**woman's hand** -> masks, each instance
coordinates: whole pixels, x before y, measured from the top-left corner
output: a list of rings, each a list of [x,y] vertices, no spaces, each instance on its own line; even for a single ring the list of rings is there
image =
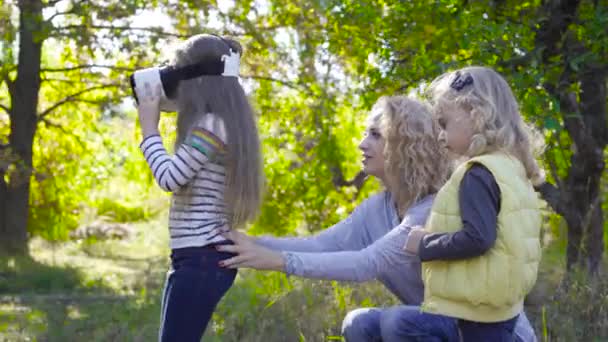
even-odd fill
[[[149,137],[147,136],[158,134],[158,128],[160,113],[159,105],[161,93],[161,85],[159,84],[153,90],[149,83],[145,83],[144,88],[144,94],[140,94],[138,101],[138,115],[143,137]]]
[[[223,236],[229,237],[229,239],[234,241],[234,239],[236,239],[242,242],[247,243],[256,243],[256,239],[255,238],[240,231],[236,230],[232,230]]]
[[[414,226],[411,230],[406,241],[406,245],[402,248],[406,251],[415,255],[418,255],[420,243],[423,237],[429,233],[424,230],[424,227],[420,226]]]
[[[215,248],[219,251],[234,253],[238,255],[220,262],[220,267],[233,268],[251,268],[261,270],[268,270],[283,271],[285,262],[283,256],[280,252],[274,251],[254,243],[254,239],[240,232],[231,231],[222,235],[226,238],[234,242],[234,245],[219,245]]]

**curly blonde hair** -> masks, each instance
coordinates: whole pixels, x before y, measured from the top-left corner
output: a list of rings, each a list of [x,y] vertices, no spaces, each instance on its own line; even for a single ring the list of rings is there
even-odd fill
[[[544,173],[537,163],[536,158],[544,149],[544,139],[535,129],[524,122],[520,113],[518,104],[510,87],[501,75],[488,67],[472,66],[443,74],[434,80],[429,87],[430,95],[436,111],[439,115],[444,115],[450,111],[451,106],[456,105],[468,112],[473,123],[473,135],[466,155],[470,157],[497,151],[502,151],[514,156],[520,160],[526,169],[527,176],[531,181],[533,185],[539,185],[545,181]]]
[[[371,113],[381,113],[378,119],[379,129],[385,140],[384,155],[385,159],[386,187],[394,197],[401,214],[405,212],[410,205],[426,195],[437,192],[445,182],[451,170],[450,163],[446,149],[439,144],[437,137],[439,130],[438,126],[431,114],[429,106],[423,102],[407,96],[380,97],[373,108]]]

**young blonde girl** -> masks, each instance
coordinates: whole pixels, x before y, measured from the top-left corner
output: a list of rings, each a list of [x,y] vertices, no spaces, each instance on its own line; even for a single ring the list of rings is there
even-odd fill
[[[217,263],[233,255],[215,250],[217,245],[230,243],[222,234],[256,217],[261,200],[262,176],[259,139],[251,107],[236,75],[218,75],[198,76],[180,82],[174,94],[167,94],[177,105],[177,137],[174,156],[168,155],[158,131],[160,89],[149,89],[148,94],[139,99],[138,113],[144,138],[140,147],[160,187],[173,193],[169,221],[172,267],[168,275],[162,301],[161,323],[159,337],[160,341],[199,341],[217,304],[232,284],[237,271],[219,267]],[[208,63],[216,64],[227,56],[242,52],[241,46],[234,40],[210,35],[196,35],[182,43],[176,51],[170,66],[177,68]]]
[[[522,311],[524,298],[535,283],[541,252],[539,237],[541,222],[538,197],[533,187],[545,181],[534,156],[537,138],[522,120],[515,97],[505,80],[493,70],[485,67],[468,67],[439,76],[431,85],[431,96],[441,129],[439,139],[452,152],[465,159],[438,193],[425,228],[411,233],[405,247],[409,251],[418,255],[423,262],[422,268],[425,291],[421,315],[437,314],[457,318],[463,341],[513,341],[513,332],[518,316]],[[420,331],[413,331],[410,336],[419,336]]]

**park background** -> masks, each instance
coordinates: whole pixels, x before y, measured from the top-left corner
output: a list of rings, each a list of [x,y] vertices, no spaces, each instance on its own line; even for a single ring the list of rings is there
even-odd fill
[[[368,109],[380,95],[417,93],[441,72],[468,65],[488,65],[504,75],[519,99],[523,115],[543,133],[548,146],[541,160],[553,187],[548,191],[543,234],[543,259],[537,285],[526,301],[526,309],[541,341],[608,341],[608,286],[606,269],[607,153],[608,0],[485,1],[449,0],[398,1],[276,0],[211,1],[197,0],[0,0],[0,341],[148,341],[156,339],[161,289],[168,264],[167,220],[169,196],[158,189],[137,147],[140,139],[127,76],[136,69],[156,65],[168,57],[175,42],[201,32],[233,36],[243,44],[242,79],[258,117],[264,153],[267,190],[260,218],[248,229],[252,234],[310,235],[344,218],[366,197],[381,190],[381,184],[362,176],[358,146]],[[240,272],[235,284],[219,307],[204,339],[211,341],[339,341],[341,319],[352,308],[396,304],[396,299],[377,283],[355,284],[316,281],[246,270]],[[171,142],[175,115],[163,114],[160,131]]]

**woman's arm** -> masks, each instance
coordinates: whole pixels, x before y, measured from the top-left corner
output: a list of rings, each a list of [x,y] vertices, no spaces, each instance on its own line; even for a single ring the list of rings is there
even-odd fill
[[[239,254],[224,262],[223,266],[232,268],[245,267],[266,270],[275,270],[294,275],[311,278],[351,281],[365,281],[374,279],[383,274],[387,274],[391,272],[399,272],[403,269],[403,265],[420,262],[418,257],[403,250],[402,247],[406,240],[412,225],[422,225],[426,220],[432,201],[429,199],[422,202],[408,211],[402,223],[377,240],[367,247],[356,251],[323,252],[315,253],[287,251],[281,252],[273,251],[231,232],[226,237],[234,241],[235,246],[225,245],[217,248],[221,250]]]
[[[337,251],[360,250],[370,244],[365,234],[366,226],[365,217],[369,215],[379,215],[384,212],[385,208],[384,199],[385,193],[381,193],[373,196],[362,203],[346,218],[333,226],[322,231],[310,237],[278,237],[264,236],[256,239],[255,242],[270,249],[280,251],[307,252],[311,253]]]
[[[408,226],[399,225],[368,247],[358,251],[352,251],[321,253],[307,253],[287,251],[282,253],[285,262],[283,271],[287,274],[310,278],[333,280],[362,282],[375,279],[384,274],[400,270],[406,264],[419,262],[418,258],[402,249],[410,229]]]
[[[351,235],[357,229],[356,225],[346,219],[310,237],[283,237],[263,236],[255,239],[255,242],[262,246],[266,247],[273,250],[281,251],[316,252],[325,252],[352,249],[354,244],[349,242],[347,239],[343,240],[339,237],[346,238],[347,233]],[[355,242],[351,237],[350,241]]]

